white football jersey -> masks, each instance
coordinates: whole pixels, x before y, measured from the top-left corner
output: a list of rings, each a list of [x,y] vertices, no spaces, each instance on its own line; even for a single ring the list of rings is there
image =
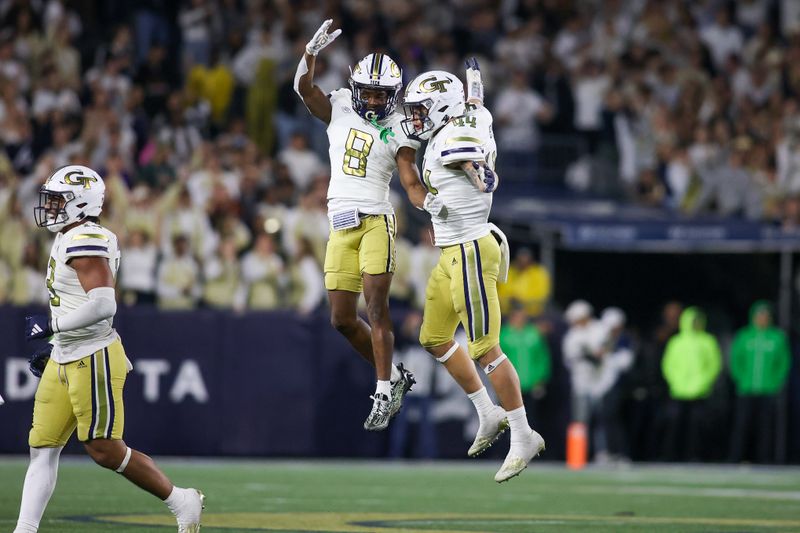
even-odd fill
[[[420,142],[409,139],[404,133],[400,124],[404,118],[394,111],[381,125],[395,133],[386,137],[387,143],[380,139],[381,132],[372,124],[357,114],[352,106],[351,90],[340,89],[330,93],[331,119],[327,129],[330,146],[331,179],[328,191],[328,213],[357,208],[364,214],[393,214],[393,208],[389,199],[390,181],[397,166],[395,158],[399,149],[404,146],[417,150]]]
[[[46,283],[50,296],[50,304],[51,316],[57,318],[64,316],[88,301],[88,295],[81,286],[77,273],[68,263],[70,259],[87,256],[103,257],[107,258],[112,272],[115,277],[119,265],[120,255],[116,234],[92,221],[79,225],[64,233],[56,233],[48,264]],[[113,317],[80,329],[56,333],[52,339],[53,349],[50,357],[56,362],[63,364],[78,360],[109,345],[118,338],[116,331],[112,328]]]
[[[422,178],[428,190],[442,199],[447,211],[445,218],[433,216],[432,220],[436,246],[449,246],[481,238],[490,232],[488,219],[492,203],[492,194],[481,192],[472,182],[463,170],[446,166],[465,161],[486,161],[489,168],[494,169],[497,151],[492,128],[492,116],[486,108],[468,105],[466,115],[450,120],[429,142],[424,156]]]

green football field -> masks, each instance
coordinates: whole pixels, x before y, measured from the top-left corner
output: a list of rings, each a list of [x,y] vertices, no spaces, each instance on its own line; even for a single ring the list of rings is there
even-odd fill
[[[517,478],[499,486],[491,479],[500,462],[294,462],[215,460],[163,460],[159,462],[178,485],[200,487],[207,496],[203,531],[364,532],[541,532],[564,531],[618,532],[723,532],[800,531],[800,471],[796,468],[754,469],[731,467],[684,466],[680,467],[636,466],[621,470],[591,468],[578,472],[567,471],[559,464],[536,463]],[[63,459],[57,488],[39,531],[43,532],[148,532],[176,530],[165,506],[118,476],[81,459]],[[0,532],[10,532],[14,526],[26,464],[24,458],[0,458]]]

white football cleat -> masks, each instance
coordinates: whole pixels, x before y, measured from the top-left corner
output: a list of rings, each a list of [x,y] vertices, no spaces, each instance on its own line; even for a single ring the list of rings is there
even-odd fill
[[[532,429],[529,438],[523,442],[512,442],[510,449],[501,467],[496,474],[494,478],[496,482],[501,483],[510,479],[520,474],[527,466],[530,461],[545,449],[545,442],[541,435]]]
[[[205,495],[199,490],[191,488],[186,490],[186,499],[180,510],[176,515],[179,533],[199,533],[201,526],[201,517],[204,506]]]
[[[381,431],[387,428],[391,417],[391,400],[387,395],[377,392],[370,397],[373,399],[373,405],[371,411],[364,423],[364,429],[370,431]]]
[[[468,451],[468,457],[476,457],[492,446],[509,427],[505,411],[501,406],[496,406],[486,420],[481,423],[474,441]]]

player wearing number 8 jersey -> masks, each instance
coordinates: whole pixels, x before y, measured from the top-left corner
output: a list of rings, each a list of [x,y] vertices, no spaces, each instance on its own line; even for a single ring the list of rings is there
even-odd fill
[[[393,337],[388,305],[388,294],[395,266],[395,250],[396,222],[389,196],[390,179],[396,169],[411,201],[417,207],[438,215],[444,209],[441,201],[422,186],[416,165],[416,153],[419,143],[407,137],[400,126],[402,118],[394,112],[402,87],[402,70],[388,55],[380,53],[369,54],[351,68],[350,87],[325,95],[313,82],[316,54],[340,35],[341,29],[328,34],[332,20],[326,20],[308,44],[295,76],[294,88],[312,114],[326,123],[330,146],[331,179],[328,191],[328,211],[331,227],[324,266],[326,287],[329,293],[332,325],[345,336],[358,353],[375,367],[377,380],[372,408],[364,424],[365,430],[385,430],[391,418],[400,408],[403,397],[413,383],[413,376],[400,365],[392,365]],[[364,290],[369,324],[360,319],[357,313],[358,296]]]
[[[50,315],[34,315],[26,318],[26,336],[28,340],[48,338],[50,342],[30,358],[30,372],[41,378],[35,396],[33,421],[29,436],[30,462],[24,484],[19,517],[14,533],[36,532],[55,485],[61,451],[74,431],[96,464],[117,472],[141,488],[164,500],[177,519],[179,532],[191,533],[199,531],[204,496],[198,490],[175,487],[149,457],[128,447],[122,439],[124,423],[123,387],[131,366],[112,323],[116,310],[114,282],[120,256],[116,235],[99,224],[97,218],[102,211],[105,188],[102,178],[92,169],[77,164],[58,168],[40,189],[39,205],[34,212],[37,225],[56,232],[48,265],[46,284],[50,294]]]
[[[488,222],[493,193],[500,180],[494,172],[496,147],[492,130],[492,115],[482,104],[482,87],[476,60],[468,63],[467,79],[470,87],[470,97],[465,104],[463,84],[453,75],[443,71],[432,71],[421,74],[408,85],[403,105],[406,118],[401,125],[410,137],[428,141],[423,164],[423,179],[430,191],[437,194],[447,206],[446,217],[432,215],[436,245],[442,249],[441,257],[428,280],[420,342],[448,371],[469,396],[478,411],[480,424],[477,436],[467,455],[473,456],[483,453],[509,426],[511,430],[511,449],[494,479],[501,483],[519,474],[544,447],[544,439],[528,425],[516,371],[498,345],[501,320],[496,284],[504,278],[508,262],[508,248],[503,233]],[[475,369],[470,357],[481,365],[499,398],[502,408],[493,404]],[[454,333],[460,321],[469,339],[468,354],[454,340]]]

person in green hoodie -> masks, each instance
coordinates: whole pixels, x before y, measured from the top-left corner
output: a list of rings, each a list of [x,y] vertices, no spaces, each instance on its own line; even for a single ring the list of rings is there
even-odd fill
[[[668,341],[662,363],[662,372],[668,385],[671,401],[668,407],[667,417],[668,421],[666,436],[664,440],[663,457],[669,460],[677,459],[695,461],[699,459],[699,446],[706,413],[706,400],[711,394],[722,367],[722,361],[719,347],[716,338],[705,330],[706,317],[702,310],[696,307],[689,307],[680,316],[680,331]]]
[[[525,307],[517,302],[513,302],[513,309],[508,321],[500,330],[500,345],[502,349],[517,370],[526,411],[531,422],[541,424],[537,412],[537,404],[544,397],[546,385],[550,378],[551,372],[551,359],[546,339],[535,325],[531,324]]]
[[[751,457],[749,444],[755,444],[755,459],[762,463],[773,462],[775,423],[778,397],[787,380],[791,361],[787,338],[783,331],[773,325],[773,315],[770,303],[762,300],[754,303],[750,310],[750,324],[737,332],[732,345],[730,357],[730,373],[736,387],[737,396],[732,437],[730,459],[735,463]]]

